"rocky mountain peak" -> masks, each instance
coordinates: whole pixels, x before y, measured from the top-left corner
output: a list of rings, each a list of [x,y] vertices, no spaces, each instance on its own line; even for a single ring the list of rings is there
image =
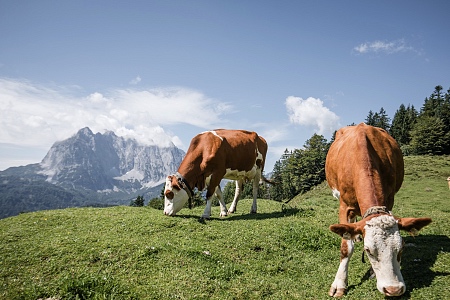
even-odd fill
[[[162,183],[167,175],[176,171],[184,155],[184,151],[172,145],[168,147],[151,146],[139,144],[136,140],[117,136],[114,132],[110,131],[103,134],[99,133],[94,134],[89,128],[85,127],[81,129],[74,135],[66,140],[55,143],[41,162],[42,169],[41,173],[47,175],[47,181],[64,187],[79,188],[101,192],[121,191],[131,193],[143,188],[150,188]]]

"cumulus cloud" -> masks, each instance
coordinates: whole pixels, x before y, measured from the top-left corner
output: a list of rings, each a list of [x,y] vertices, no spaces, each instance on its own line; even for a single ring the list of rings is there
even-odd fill
[[[232,109],[230,105],[207,97],[199,91],[183,88],[159,88],[143,90],[129,89],[118,89],[110,91],[106,94],[97,92],[86,95],[76,95],[80,90],[71,90],[64,87],[58,88],[52,88],[26,81],[20,80],[0,78],[0,143],[27,146],[47,146],[58,140],[66,139],[80,129],[87,126],[95,132],[114,131],[117,135],[132,137],[147,144],[154,144],[166,146],[172,142],[178,146],[182,146],[180,138],[164,130],[165,125],[187,124],[207,129],[212,128],[223,121],[223,116]]]
[[[372,53],[379,53],[392,54],[400,52],[415,51],[413,47],[407,45],[403,39],[388,42],[386,41],[379,41],[379,40],[371,42],[361,44],[353,48],[354,51],[361,54]]]
[[[318,134],[331,134],[335,130],[340,127],[339,122],[339,117],[333,112],[323,105],[323,101],[312,97],[305,99],[298,97],[291,96],[286,99],[285,103],[290,122],[294,124],[298,124],[304,126],[313,127]]]

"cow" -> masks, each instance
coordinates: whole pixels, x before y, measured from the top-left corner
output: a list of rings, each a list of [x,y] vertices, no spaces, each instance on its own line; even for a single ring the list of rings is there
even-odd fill
[[[330,225],[331,231],[341,236],[340,264],[334,280],[329,291],[330,296],[339,297],[343,296],[347,290],[349,261],[354,251],[354,241],[360,241],[362,236],[364,243],[364,250],[368,257],[377,280],[377,289],[386,296],[398,296],[404,294],[406,287],[400,269],[400,261],[403,244],[399,230],[403,230],[415,235],[425,226],[432,222],[430,218],[399,218],[392,215],[394,196],[402,185],[404,174],[404,163],[402,153],[397,143],[385,130],[362,123],[356,126],[350,126],[339,129],[327,155],[325,168],[327,181],[335,197],[340,200],[339,215],[339,224]],[[357,222],[357,216],[362,216],[361,220]]]
[[[211,197],[216,194],[220,204],[220,216],[224,217],[235,212],[242,185],[245,181],[253,180],[253,201],[250,213],[257,213],[257,195],[260,179],[269,182],[262,174],[268,147],[265,139],[254,132],[243,130],[216,129],[198,134],[191,141],[189,148],[176,173],[172,175],[167,176],[165,186],[164,195],[165,199],[164,210],[165,215],[174,216],[188,201],[191,208],[191,199],[194,194],[194,188],[203,191],[206,187],[206,206],[200,219],[209,219],[211,215]],[[228,211],[226,207],[219,184],[223,178],[236,181],[236,187],[234,199]]]

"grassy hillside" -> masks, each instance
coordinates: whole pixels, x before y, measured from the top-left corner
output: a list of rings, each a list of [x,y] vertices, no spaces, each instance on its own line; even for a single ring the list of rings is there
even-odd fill
[[[242,200],[235,215],[222,219],[215,217],[205,223],[197,221],[204,208],[183,209],[177,217],[166,217],[160,211],[145,207],[82,208],[35,212],[0,220],[0,299],[34,299],[54,297],[54,299],[147,299],[329,299],[327,293],[338,267],[340,238],[328,230],[330,224],[337,222],[338,201],[331,197],[330,191],[324,183],[309,193],[295,197],[288,205],[268,200],[258,201],[258,215],[249,215],[251,200]],[[450,299],[450,207],[450,193],[446,180],[450,173],[450,157],[406,157],[406,180],[396,199],[394,213],[399,216],[430,216],[435,221],[415,238],[404,235],[407,244],[402,261],[402,268],[408,291],[401,299]],[[362,279],[371,265],[361,263],[362,243],[358,243],[350,265],[349,292],[343,299],[385,299],[376,289],[375,280]],[[219,216],[219,207],[213,209],[213,216]]]

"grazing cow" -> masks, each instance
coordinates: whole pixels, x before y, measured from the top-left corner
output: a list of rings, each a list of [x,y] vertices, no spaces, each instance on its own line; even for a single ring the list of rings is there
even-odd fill
[[[261,178],[268,182],[262,175],[267,151],[267,142],[255,132],[240,130],[231,130],[219,129],[201,133],[193,138],[185,157],[176,173],[167,177],[164,192],[165,197],[164,214],[171,216],[179,212],[188,200],[191,208],[191,199],[193,195],[193,189],[196,188],[201,191],[206,187],[206,206],[202,218],[209,218],[211,214],[211,197],[215,194],[219,200],[221,210],[220,215],[222,217],[235,212],[243,182],[247,180],[253,180],[253,202],[250,213],[257,213],[257,194]],[[228,211],[224,202],[219,184],[223,178],[236,181],[236,190],[234,199]]]
[[[362,234],[364,241],[364,249],[369,259],[377,280],[377,287],[379,291],[387,296],[400,296],[407,290],[400,270],[401,251],[403,246],[399,230],[405,230],[415,235],[423,227],[431,222],[431,218],[398,218],[393,216],[391,212],[394,202],[394,196],[401,186],[404,174],[404,165],[402,153],[394,139],[384,130],[361,123],[356,126],[344,127],[337,132],[335,139],[328,152],[326,162],[326,178],[334,196],[340,200],[339,217],[339,224],[330,225],[330,230],[341,236],[341,258],[338,270],[329,292],[329,296],[340,297],[345,293],[347,286],[349,261],[354,249],[354,240],[359,241]],[[361,220],[356,222],[357,216],[362,216]]]

